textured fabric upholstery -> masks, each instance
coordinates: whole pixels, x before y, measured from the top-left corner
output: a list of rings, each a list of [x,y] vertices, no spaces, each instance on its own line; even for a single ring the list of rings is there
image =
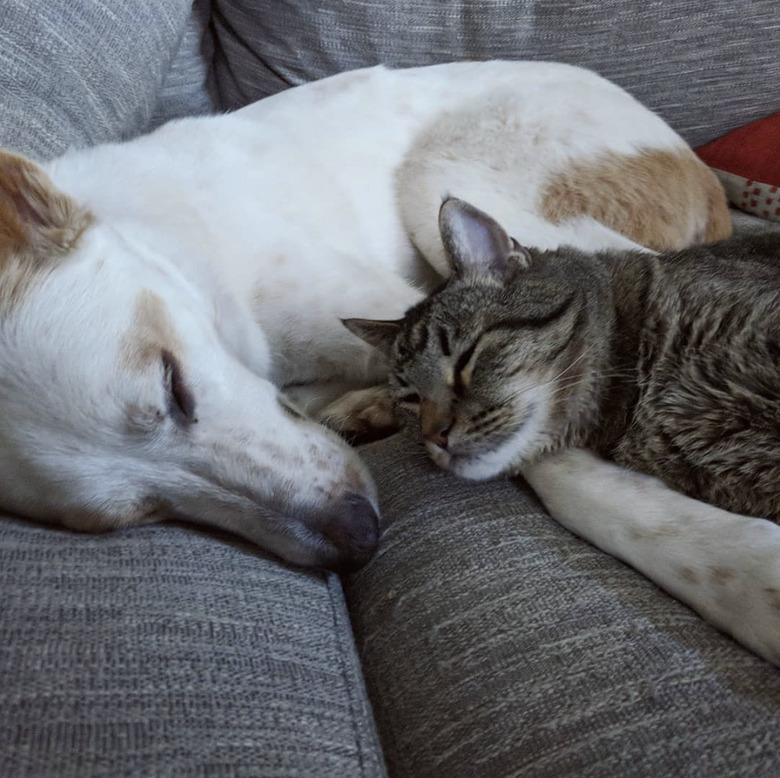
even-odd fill
[[[206,87],[207,68],[202,49],[204,33],[209,21],[209,6],[200,0],[193,7],[174,58],[166,75],[159,96],[156,110],[151,119],[148,129],[159,126],[173,119],[196,115],[208,114],[214,112],[214,107]]]
[[[620,84],[668,120],[694,146],[780,108],[780,27],[776,0],[667,0],[663,2],[544,0],[337,0],[275,2],[271,0],[213,0],[215,49],[211,84],[220,107],[237,107],[287,87],[348,69],[378,64],[409,66],[468,58],[549,59],[591,67]]]
[[[390,774],[399,778],[587,778],[651,778],[679,776],[777,776],[780,759],[776,735],[780,728],[780,672],[717,631],[639,574],[571,534],[549,519],[522,483],[470,483],[434,469],[417,446],[399,436],[363,448],[380,487],[384,532],[378,556],[347,583],[346,594]]]
[[[55,156],[70,146],[83,146],[134,135],[146,129],[160,99],[161,88],[190,18],[192,0],[33,0],[0,0],[0,145],[41,159]]]
[[[735,209],[731,209],[732,220],[735,232],[743,233],[748,232],[761,232],[765,231],[780,232],[780,222],[759,218],[745,212]]]
[[[523,488],[509,483],[469,484],[435,471],[414,446],[397,437],[364,449],[380,483],[387,530],[377,560],[348,582],[349,602],[393,778],[476,776],[777,776],[780,676],[638,575],[555,526]],[[385,771],[338,578],[289,569],[240,542],[177,526],[144,528],[93,538],[0,517],[0,776],[11,778],[337,776],[383,776]],[[232,107],[302,81],[381,61],[403,66],[463,57],[547,57],[594,66],[658,109],[696,144],[778,108],[778,31],[775,0],[569,3],[554,1],[323,0],[319,1],[213,0],[211,81],[222,107]],[[175,116],[206,111],[198,52],[203,16],[191,16],[189,0],[0,0],[0,145],[44,158],[66,148],[128,137]]]
[[[232,539],[215,537],[182,527],[155,527],[102,536],[85,536],[3,518],[0,528],[0,776],[11,778],[168,777],[377,777],[384,771],[338,578],[289,568]]]
[[[384,768],[338,579],[291,569],[238,543],[178,527],[149,528],[93,538],[0,517],[0,774],[3,778],[190,777],[382,776]],[[50,157],[69,147],[132,136],[165,119],[210,109],[203,88],[204,64],[198,54],[202,18],[190,15],[190,0],[97,0],[93,2],[0,0],[0,144],[38,157]]]

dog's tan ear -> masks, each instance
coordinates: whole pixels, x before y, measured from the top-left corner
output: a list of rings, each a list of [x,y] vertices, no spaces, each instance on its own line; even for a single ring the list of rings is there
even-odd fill
[[[0,255],[30,249],[48,253],[65,253],[72,247],[91,221],[91,215],[73,200],[56,189],[51,181],[39,166],[21,156],[0,150]]]

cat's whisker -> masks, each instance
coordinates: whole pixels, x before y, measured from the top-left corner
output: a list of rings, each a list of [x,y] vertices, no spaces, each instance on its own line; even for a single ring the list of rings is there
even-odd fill
[[[580,355],[574,360],[556,376],[555,381],[571,369],[577,364],[595,348],[595,344],[591,344],[591,345],[584,349]]]
[[[628,371],[624,373],[617,370],[617,372],[601,373],[591,373],[577,378],[573,378],[559,384],[556,384],[557,377],[531,387],[524,387],[507,396],[507,402],[522,402],[532,395],[540,391],[545,390],[551,387],[550,392],[554,396],[564,391],[572,389],[577,386],[593,382],[601,379],[618,378],[625,378],[629,379],[634,377],[633,373]]]
[[[563,382],[556,387],[556,390],[565,389],[585,383],[596,381],[601,381],[616,378],[634,379],[636,375],[632,372],[615,372],[613,373],[594,373],[586,375],[576,379],[572,379],[566,382]]]
[[[536,385],[531,389],[524,389],[522,392],[543,390],[557,382],[561,378],[579,362],[594,348],[594,344],[592,344],[587,348],[573,361],[566,367],[546,381]],[[598,377],[598,374],[590,373],[587,375],[590,377]],[[516,394],[511,397],[516,398],[523,396],[522,394]]]
[[[587,348],[572,362],[558,373],[550,378],[546,383],[538,385],[541,388],[555,382],[570,370],[592,350],[593,344]]]

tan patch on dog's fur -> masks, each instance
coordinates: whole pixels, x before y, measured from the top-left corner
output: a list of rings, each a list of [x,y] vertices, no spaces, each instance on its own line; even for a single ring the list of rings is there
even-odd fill
[[[688,567],[680,567],[679,570],[680,577],[684,580],[689,583],[694,584],[698,583],[698,577],[692,569]]]
[[[777,612],[780,613],[780,591],[773,587],[767,587],[764,589],[764,593],[767,594],[770,600],[772,608]]]
[[[609,152],[592,161],[575,163],[552,178],[542,190],[541,208],[543,215],[553,223],[558,224],[576,217],[588,216],[639,244],[657,251],[679,250],[693,243],[710,243],[726,238],[731,234],[732,226],[724,192],[714,173],[687,148],[673,151],[647,150],[631,156]]]
[[[729,581],[734,578],[735,574],[734,571],[728,568],[720,567],[715,566],[711,568],[710,575],[711,573],[711,580],[718,585],[724,585]]]
[[[120,353],[122,367],[133,373],[141,373],[160,362],[164,349],[176,355],[180,344],[164,303],[158,295],[150,290],[146,289],[137,296],[133,323],[124,336]]]
[[[57,260],[74,249],[83,233],[93,220],[92,215],[54,187],[47,175],[35,164],[18,155],[0,151],[0,315],[6,315],[23,301],[33,281],[52,268]]]

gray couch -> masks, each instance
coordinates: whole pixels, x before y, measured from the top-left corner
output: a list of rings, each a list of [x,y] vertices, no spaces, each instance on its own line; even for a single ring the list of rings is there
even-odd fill
[[[368,567],[349,579],[285,566],[237,539],[171,524],[102,536],[82,536],[9,517],[0,519],[0,778],[114,776],[444,777],[567,776],[780,776],[780,675],[630,569],[567,533],[548,518],[524,483],[463,483],[428,464],[414,442],[400,435],[362,449],[380,487],[384,531],[380,551]],[[233,107],[305,80],[376,62],[407,65],[468,57],[554,58],[590,66],[619,82],[668,119],[694,146],[780,108],[780,38],[776,0],[684,0],[578,3],[555,0],[216,0],[191,7],[191,0],[0,0],[0,144],[44,159],[69,147],[132,136],[176,116]],[[739,217],[740,229],[756,229],[757,221]]]

